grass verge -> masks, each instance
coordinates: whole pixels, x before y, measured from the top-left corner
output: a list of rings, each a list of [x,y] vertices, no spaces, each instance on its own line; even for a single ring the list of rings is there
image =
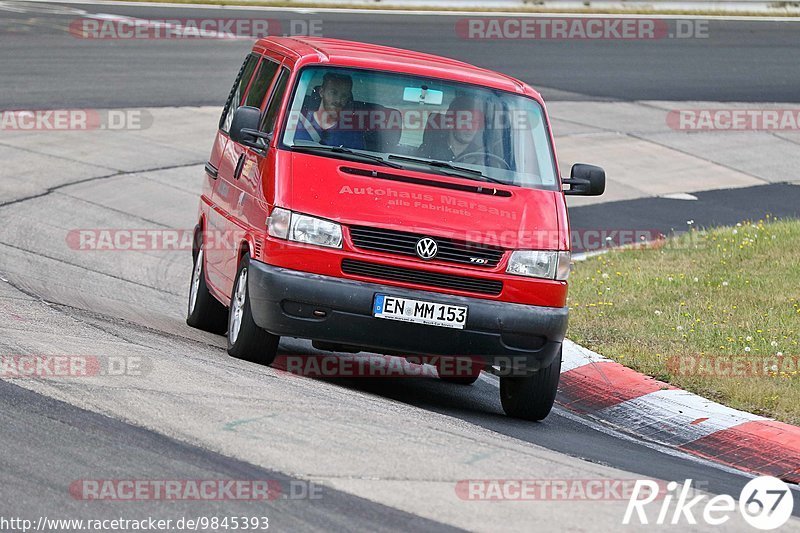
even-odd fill
[[[800,221],[769,219],[705,231],[692,231],[648,246],[611,251],[576,264],[571,277],[569,304],[571,309],[569,335],[572,340],[633,369],[735,408],[800,425],[800,265]]]

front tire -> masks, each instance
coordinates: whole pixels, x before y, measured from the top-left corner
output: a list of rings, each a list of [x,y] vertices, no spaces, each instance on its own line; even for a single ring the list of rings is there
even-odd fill
[[[195,256],[191,281],[188,298],[187,317],[186,321],[189,326],[217,334],[225,334],[227,326],[227,315],[225,307],[211,295],[206,283],[205,270],[205,257],[202,243],[200,243],[199,248]]]
[[[500,376],[500,396],[503,409],[508,416],[533,421],[540,421],[547,417],[551,410],[556,396],[560,375],[562,352],[561,348],[556,357],[550,365],[529,375],[517,377],[513,376]]]
[[[239,265],[231,299],[228,322],[228,352],[231,356],[266,365],[272,364],[276,356],[279,342],[279,336],[273,335],[262,329],[254,322],[251,311],[248,287],[248,278],[250,258],[249,254],[245,254]]]

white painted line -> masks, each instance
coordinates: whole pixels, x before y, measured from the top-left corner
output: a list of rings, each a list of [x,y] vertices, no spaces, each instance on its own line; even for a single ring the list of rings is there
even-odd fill
[[[571,260],[576,262],[583,261],[590,258],[607,253],[613,249],[615,250],[624,249],[624,247],[617,247],[613,248],[609,247],[610,248],[603,248],[599,250],[595,250],[590,252],[583,252],[572,254]]]
[[[594,416],[648,439],[668,445],[680,446],[724,429],[728,429],[746,422],[758,420],[767,420],[766,418],[730,408],[683,390],[672,389],[653,392],[598,411]]]
[[[553,409],[553,413],[566,419],[613,438],[634,443],[638,445],[669,456],[686,460],[722,471],[752,479],[759,476],[708,459],[691,454],[667,445],[648,441],[609,426],[601,420],[591,415],[580,415],[572,412],[562,406],[556,404]],[[480,379],[499,388],[499,377],[483,372]],[[800,485],[795,489],[800,493]]]
[[[56,15],[72,15],[86,13],[83,10],[46,3],[6,1],[0,1],[0,11],[4,11],[18,13],[30,13]]]
[[[563,345],[561,372],[562,373],[590,364],[601,362],[607,362],[611,360],[604,357],[565,338]]]
[[[660,196],[660,198],[680,200],[694,201],[699,199],[697,197],[691,194],[687,193],[671,193],[673,194],[668,194]]]
[[[687,460],[723,471],[728,473],[740,475],[749,478],[754,478],[759,476],[714,461],[697,456],[669,446],[654,442],[647,441],[632,435],[624,433],[603,424],[602,421],[596,420],[592,417],[585,417],[572,412],[565,408],[558,406],[558,415],[575,422],[579,423],[599,432],[618,439],[636,443],[636,444],[655,451],[674,457]]]

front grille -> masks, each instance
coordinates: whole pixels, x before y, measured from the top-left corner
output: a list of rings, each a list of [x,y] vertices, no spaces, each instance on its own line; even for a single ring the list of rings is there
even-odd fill
[[[384,265],[345,258],[342,262],[342,271],[346,274],[358,275],[378,279],[405,282],[432,287],[456,290],[491,295],[497,295],[501,293],[503,286],[502,281],[480,279],[455,275],[437,273],[402,267]]]
[[[416,244],[425,235],[386,229],[358,226],[351,226],[350,231],[351,239],[356,247],[363,249],[417,257]],[[464,264],[481,267],[495,267],[501,259],[504,252],[502,248],[494,246],[436,237],[431,237],[437,242],[438,252],[435,259],[441,261]]]

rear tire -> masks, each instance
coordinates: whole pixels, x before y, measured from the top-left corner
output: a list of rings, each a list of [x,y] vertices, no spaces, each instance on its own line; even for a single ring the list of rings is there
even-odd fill
[[[206,331],[219,334],[225,334],[227,326],[227,312],[224,306],[212,296],[206,283],[204,253],[202,241],[195,255],[191,281],[189,289],[187,313],[186,321],[189,326]]]
[[[251,311],[248,287],[248,277],[250,258],[249,254],[245,254],[239,264],[231,298],[228,320],[228,353],[234,357],[265,365],[270,365],[276,357],[280,337],[269,333],[261,328],[254,322]]]
[[[435,365],[438,373],[439,379],[445,382],[461,385],[471,385],[479,379],[481,371],[484,365],[482,363],[472,360],[467,363],[462,362],[456,358],[449,358],[443,365],[442,358],[438,358]]]
[[[559,381],[562,355],[561,348],[556,357],[549,366],[541,369],[530,375],[518,377],[510,376],[500,376],[500,397],[503,410],[508,416],[532,421],[544,420],[551,411],[556,395]]]

